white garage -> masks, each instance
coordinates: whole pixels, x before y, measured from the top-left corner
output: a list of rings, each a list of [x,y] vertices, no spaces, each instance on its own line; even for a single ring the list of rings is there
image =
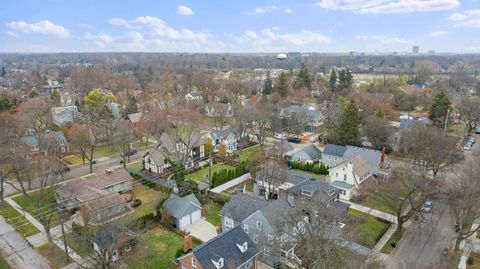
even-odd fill
[[[201,216],[202,209],[200,203],[194,194],[189,195],[184,197],[180,197],[172,194],[168,200],[164,203],[164,208],[172,217],[172,224],[179,228],[183,228],[201,219],[202,215]]]

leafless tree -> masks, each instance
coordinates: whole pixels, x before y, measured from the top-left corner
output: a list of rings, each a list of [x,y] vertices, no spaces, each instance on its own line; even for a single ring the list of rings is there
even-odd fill
[[[251,127],[251,132],[261,147],[265,146],[266,139],[272,132],[272,119],[278,115],[278,112],[274,105],[266,104],[258,104],[252,108],[249,112],[249,121],[252,122]]]
[[[46,139],[47,132],[53,128],[53,123],[51,111],[51,105],[44,99],[31,99],[22,105],[19,114],[25,128],[26,133],[30,134],[36,137],[38,141],[39,151],[46,153],[50,152],[53,149],[49,148],[52,144],[47,143]]]
[[[275,198],[279,193],[278,187],[288,180],[288,170],[286,164],[283,160],[279,159],[274,159],[264,158],[263,169],[257,172],[256,175],[257,183],[261,185],[265,192],[265,198],[268,200]]]
[[[432,75],[433,75],[439,72],[440,68],[440,67],[436,62],[424,60],[425,61],[419,61],[415,62],[415,66],[414,71],[415,75],[415,79],[417,83],[422,83],[426,82],[431,79]]]
[[[84,164],[87,159],[89,163],[90,174],[93,172],[94,157],[94,153],[97,147],[99,142],[99,138],[103,136],[103,129],[98,128],[96,125],[78,124],[73,124],[70,130],[69,135],[69,139],[71,144],[76,147],[82,157]]]
[[[362,131],[363,135],[369,138],[369,140],[372,144],[373,148],[379,149],[380,147],[385,146],[388,138],[393,132],[392,128],[389,126],[387,121],[383,118],[379,117],[375,115],[372,115],[364,120],[364,125],[363,123]]]
[[[132,149],[132,144],[135,138],[134,129],[133,130],[133,125],[130,121],[126,120],[121,120],[117,122],[118,142],[121,145],[122,149],[122,159],[124,168],[126,168],[126,163],[131,161],[130,160],[130,153]]]
[[[477,96],[470,97],[464,96],[460,99],[460,103],[456,107],[458,112],[458,116],[460,120],[464,125],[465,129],[465,135],[469,134],[480,122],[480,98]]]
[[[0,129],[0,206],[3,205],[4,200],[5,184],[8,184],[8,178],[11,174],[11,164],[10,166],[11,157],[15,150],[15,144],[19,136],[20,129],[18,127],[18,122],[17,118],[13,115],[8,113],[0,113],[0,126],[2,126]]]

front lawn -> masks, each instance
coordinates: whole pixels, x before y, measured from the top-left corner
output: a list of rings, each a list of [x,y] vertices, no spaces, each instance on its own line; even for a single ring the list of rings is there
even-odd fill
[[[5,201],[1,207],[0,205],[0,213],[7,221],[9,223],[21,234],[25,237],[26,237],[39,233],[39,230],[34,226],[23,216],[16,210],[6,202]]]
[[[365,206],[387,213],[394,215],[396,215],[396,213],[393,209],[386,205],[386,202],[384,198],[380,195],[373,194],[369,196],[368,196],[363,204]]]
[[[202,168],[194,173],[187,175],[188,180],[189,179],[193,179],[199,181],[208,182],[209,169],[208,165],[207,167]],[[212,177],[215,172],[216,172],[220,171],[224,169],[236,169],[233,166],[219,163],[217,163],[212,165],[211,171]]]
[[[38,214],[36,203],[39,201],[40,207],[45,216],[51,217],[51,228],[59,224],[60,224],[59,215],[55,206],[55,196],[54,192],[50,189],[44,190],[45,194],[41,199],[40,196],[40,190],[28,193],[31,199],[27,198],[22,194],[18,196],[13,198],[16,203],[29,213],[36,219],[40,221]]]
[[[75,155],[69,155],[64,157],[63,160],[64,161],[69,164],[72,165],[83,164],[83,160],[81,156],[79,155],[73,154]],[[85,160],[86,165],[88,162],[88,160]]]
[[[83,237],[72,232],[73,233],[70,233],[66,234],[66,238],[67,244],[70,248],[78,254],[83,257],[87,257],[93,254],[93,245],[90,240],[87,236],[83,236]]]
[[[124,261],[128,266],[128,268],[156,269],[159,268],[166,269],[168,268],[173,269],[177,267],[173,262],[177,250],[183,247],[184,240],[182,236],[164,228],[157,227],[141,235],[138,245],[135,248],[132,253],[125,257]],[[193,239],[193,246],[195,248],[198,243]]]
[[[155,213],[155,205],[160,196],[160,192],[143,185],[138,181],[134,181],[134,193],[136,194],[136,198],[141,200],[140,206],[134,208],[134,212],[130,213],[125,216],[114,221],[124,225],[127,225],[144,216],[151,213]]]
[[[250,147],[242,150],[240,156],[240,161],[246,161],[253,158],[259,154],[260,154],[261,150],[262,150],[259,144],[254,146]]]
[[[352,234],[356,242],[371,249],[373,248],[378,241],[387,230],[391,224],[390,223],[370,215],[353,209],[349,209],[348,214],[347,225],[352,226],[350,231]]]
[[[66,258],[65,252],[56,245],[48,242],[38,247],[37,246],[37,251],[44,257],[46,258],[48,262],[52,267],[56,269],[58,268],[62,268],[72,262],[74,261],[70,259],[69,263],[68,261],[67,263]]]
[[[4,258],[1,255],[0,257],[0,269],[9,269],[11,268]]]
[[[405,228],[402,227],[402,228],[399,235],[398,235],[394,233],[390,238],[381,251],[383,253],[390,254],[393,250],[392,243],[395,242],[398,246],[398,243],[401,239],[402,238],[404,233],[405,233]]]
[[[143,165],[142,161],[136,161],[138,162],[128,164],[125,166],[129,169],[131,169],[139,172],[143,171]]]

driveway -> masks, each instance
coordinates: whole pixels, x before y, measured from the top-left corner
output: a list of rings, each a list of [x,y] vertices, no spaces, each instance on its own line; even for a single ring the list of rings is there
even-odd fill
[[[200,220],[183,228],[184,231],[189,232],[192,236],[197,238],[204,242],[205,242],[217,236],[217,234],[215,226],[209,222],[203,219],[200,219]]]

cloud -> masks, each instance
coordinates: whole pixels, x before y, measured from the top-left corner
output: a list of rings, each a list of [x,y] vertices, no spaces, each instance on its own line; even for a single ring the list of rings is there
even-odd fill
[[[150,16],[142,16],[132,20],[127,20],[120,18],[114,18],[110,20],[110,24],[118,26],[122,26],[129,30],[135,30],[141,33],[150,37],[170,39],[174,40],[205,41],[213,36],[209,33],[201,32],[195,32],[189,29],[185,28],[177,30],[169,26],[166,22],[159,18]]]
[[[191,8],[188,7],[183,5],[179,5],[181,6],[178,6],[177,10],[178,14],[186,16],[193,15],[194,13]]]
[[[35,23],[30,24],[24,21],[13,21],[7,24],[8,28],[12,29],[12,30],[17,32],[32,33],[38,33],[47,35],[51,35],[62,38],[66,38],[70,36],[69,30],[64,27],[60,25],[56,25],[48,20],[42,20],[42,21]]]
[[[451,15],[450,15],[449,19],[453,21],[457,21],[457,22],[454,26],[458,27],[479,28],[480,28],[480,9],[475,9],[477,10],[468,10],[461,13],[455,13]]]
[[[272,6],[262,7],[257,7],[247,13],[250,15],[253,15],[262,14],[276,10],[278,10],[281,8],[275,5],[270,5]]]
[[[439,37],[449,35],[450,33],[446,31],[436,31],[429,33],[429,36],[432,37]]]
[[[386,45],[405,44],[412,44],[415,42],[414,41],[395,36],[377,35],[359,35],[355,37],[360,40],[380,43],[382,45]]]
[[[85,40],[87,44],[87,45],[91,45],[100,48],[104,48],[111,44],[115,41],[113,37],[105,33],[101,32],[96,34],[92,34],[88,32],[85,35]]]
[[[285,10],[284,8],[284,12],[288,14],[292,14],[294,12],[290,9],[286,8]]]
[[[245,31],[244,35],[240,36],[241,37],[231,35],[232,38],[238,43],[243,46],[246,51],[274,51],[297,50],[317,50],[321,46],[329,44],[332,42],[330,38],[321,34],[303,29],[298,32],[290,33],[279,33],[279,29],[276,27],[272,27],[268,28],[265,28],[257,32],[250,30]]]
[[[17,34],[16,33],[11,31],[7,31],[6,33],[11,36],[13,37],[17,37],[19,35]]]
[[[460,4],[459,0],[373,0],[369,1],[361,0],[321,0],[321,1],[313,4],[314,7],[318,7],[326,9],[352,11],[358,13],[395,13],[418,12],[427,12],[449,10],[458,7]]]

